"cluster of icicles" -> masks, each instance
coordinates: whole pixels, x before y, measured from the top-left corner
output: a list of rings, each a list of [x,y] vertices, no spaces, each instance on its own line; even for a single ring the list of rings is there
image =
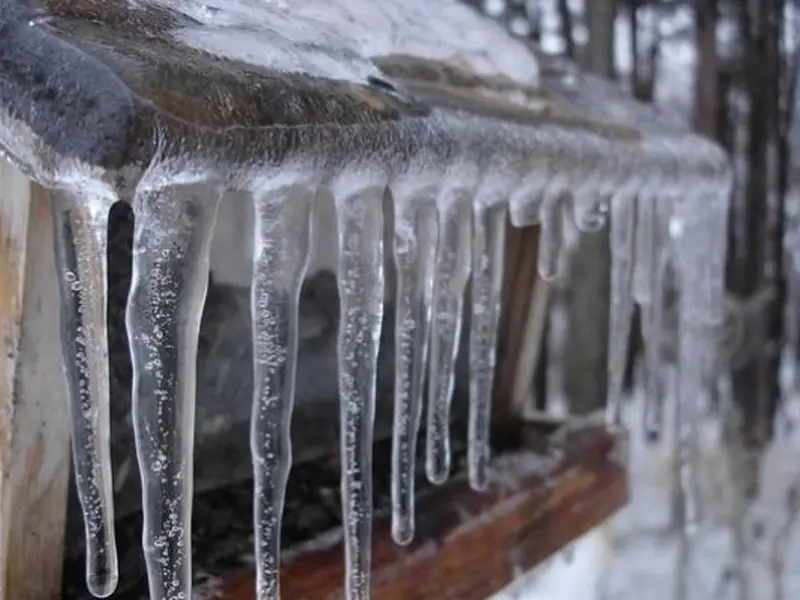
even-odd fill
[[[398,543],[408,543],[414,535],[415,445],[427,395],[425,472],[432,483],[444,483],[451,468],[448,425],[466,285],[470,281],[468,479],[476,491],[487,487],[490,467],[489,431],[506,225],[542,224],[538,272],[545,278],[555,277],[567,226],[596,231],[610,215],[612,255],[609,424],[617,426],[631,312],[635,301],[642,305],[650,373],[658,371],[665,268],[675,269],[680,290],[679,390],[685,483],[691,483],[689,454],[693,445],[695,403],[711,353],[705,332],[722,319],[723,263],[730,180],[724,168],[705,180],[694,176],[687,182],[613,172],[575,185],[536,171],[536,182],[513,180],[490,163],[485,169],[459,161],[445,168],[392,169],[346,168],[321,184],[298,168],[248,183],[255,215],[252,297],[254,389],[251,444],[255,481],[255,547],[258,599],[279,597],[280,533],[285,491],[292,458],[290,432],[298,342],[298,298],[313,240],[311,209],[314,202],[335,201],[339,244],[338,278],[341,312],[338,340],[343,521],[347,598],[369,598],[372,503],[371,461],[377,359],[384,304],[384,195],[388,187],[393,201],[393,255],[397,273],[392,499],[392,534]],[[136,217],[132,282],[126,318],[133,364],[133,412],[137,453],[143,488],[144,544],[151,599],[175,600],[191,598],[191,518],[195,375],[198,333],[207,287],[210,242],[220,201],[226,201],[229,184],[188,171],[167,173],[155,163],[144,173],[131,196]],[[113,527],[112,478],[109,448],[109,370],[106,334],[106,270],[107,216],[118,195],[94,192],[54,191],[57,267],[62,298],[62,337],[68,374],[75,470],[86,525],[88,586],[95,596],[108,596],[116,587],[118,570]],[[647,427],[657,431],[662,420],[662,400],[655,395],[647,412]]]

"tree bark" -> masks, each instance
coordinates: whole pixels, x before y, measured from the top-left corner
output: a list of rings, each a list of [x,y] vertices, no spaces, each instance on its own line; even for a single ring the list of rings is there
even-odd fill
[[[693,124],[695,131],[705,135],[714,140],[720,140],[719,121],[719,74],[716,30],[718,19],[718,9],[717,0],[696,0],[695,5],[695,35],[696,53],[694,107]]]
[[[575,44],[573,32],[573,24],[572,15],[567,0],[559,0],[557,5],[560,23],[561,36],[565,45],[564,55],[571,59],[575,59]]]
[[[571,413],[582,414],[596,410],[605,404],[607,396],[608,324],[610,287],[609,226],[601,231],[593,234],[582,234],[577,248],[570,261],[569,284],[567,297],[568,335],[563,361],[563,388]],[[616,11],[615,0],[593,0],[587,3],[587,23],[589,30],[589,39],[585,53],[587,70],[604,77],[611,77],[614,73],[614,26]]]

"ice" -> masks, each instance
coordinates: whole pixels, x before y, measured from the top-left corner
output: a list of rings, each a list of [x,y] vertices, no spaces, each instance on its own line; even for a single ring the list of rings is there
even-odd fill
[[[426,475],[431,482],[441,484],[447,479],[451,464],[449,433],[450,409],[455,380],[455,368],[462,326],[463,306],[463,296],[471,268],[472,226],[472,201],[473,193],[470,187],[446,188],[440,196],[438,222],[439,228],[434,279],[430,351],[426,451]]]
[[[472,273],[471,292],[471,313],[469,339],[469,406],[468,429],[468,477],[470,486],[476,490],[484,490],[488,484],[488,466],[490,458],[490,423],[496,356],[497,330],[500,312],[508,206],[504,203],[496,205],[475,201],[473,211]]]
[[[256,593],[259,600],[279,598],[280,541],[282,517],[287,482],[292,463],[291,422],[294,400],[298,344],[298,305],[300,292],[309,257],[311,233],[311,204],[316,190],[298,186],[273,186],[265,183],[254,190],[255,224],[252,287],[252,303],[254,382],[251,428],[251,448],[254,470],[254,521],[256,577]]]
[[[602,193],[598,190],[576,190],[572,195],[571,209],[573,220],[579,231],[584,232],[596,232],[602,229],[608,221],[609,203],[607,195]]]
[[[365,175],[357,187],[349,179],[334,185],[332,191],[336,200],[337,228],[339,241],[338,280],[341,313],[338,338],[339,381],[341,410],[341,485],[345,556],[345,594],[348,600],[369,600],[370,594],[372,508],[372,450],[378,349],[383,316],[384,283],[383,262],[383,199],[386,182],[379,176]]]
[[[659,438],[664,427],[664,393],[661,376],[664,321],[665,289],[667,285],[667,273],[668,255],[665,249],[658,253],[652,270],[649,274],[653,286],[649,304],[642,304],[642,334],[645,341],[645,382],[646,398],[644,414],[644,424],[645,432],[649,439],[654,440]],[[657,228],[653,235],[662,235]]]
[[[608,376],[607,421],[610,426],[618,426],[621,420],[621,397],[627,354],[629,334],[633,308],[632,280],[636,226],[636,208],[635,197],[619,192],[611,200],[610,254],[611,258],[609,321]]]
[[[338,347],[341,418],[343,527],[347,598],[369,598],[372,506],[371,462],[377,357],[384,298],[383,249],[384,196],[388,185],[394,196],[394,259],[398,275],[393,490],[394,538],[405,543],[413,534],[414,462],[430,333],[427,474],[435,482],[444,481],[450,468],[448,422],[466,281],[471,273],[468,475],[474,489],[487,486],[491,408],[507,217],[518,227],[542,221],[538,272],[553,280],[577,230],[596,231],[611,214],[612,275],[609,412],[615,425],[632,302],[643,305],[645,326],[656,341],[647,351],[647,367],[658,370],[666,273],[674,271],[680,295],[679,389],[686,487],[690,488],[697,398],[712,359],[708,331],[720,322],[727,203],[718,148],[658,120],[655,112],[621,99],[621,90],[553,67],[541,89],[536,54],[455,0],[437,2],[233,0],[222,5],[194,0],[157,0],[121,5],[130,23],[103,28],[114,15],[86,10],[34,27],[37,36],[0,49],[14,69],[0,69],[6,92],[0,117],[0,146],[28,172],[53,189],[75,174],[130,185],[147,168],[135,191],[136,235],[128,324],[134,367],[134,416],[145,511],[144,543],[151,597],[188,600],[191,594],[190,531],[195,360],[199,319],[206,289],[210,236],[223,184],[208,173],[210,164],[229,187],[243,186],[255,196],[257,237],[253,291],[254,392],[252,445],[256,485],[255,526],[259,597],[277,596],[282,499],[291,459],[289,432],[297,341],[296,302],[308,251],[310,191],[257,180],[267,167],[279,172],[326,171],[313,183],[329,186],[336,204],[341,312]],[[81,290],[62,284],[84,329],[64,336],[83,347],[94,374],[72,373],[73,396],[103,409],[103,292],[84,291],[102,278],[101,237],[80,236],[93,250],[74,255]],[[29,49],[35,47],[76,68],[57,71],[75,75],[58,86],[60,111],[26,90],[29,68],[52,83],[56,70]],[[102,460],[102,418],[92,422],[78,421],[92,445],[76,442],[76,464],[92,471]],[[636,201],[635,184],[664,180],[680,201],[651,191]],[[151,8],[166,21],[143,42],[138,20]],[[15,1],[0,23],[15,35],[27,10]],[[385,81],[390,60],[425,81]],[[94,542],[113,542],[107,510]],[[177,156],[192,169],[162,169],[164,156]],[[62,265],[79,238],[62,238]],[[82,47],[64,32],[81,23]],[[481,178],[460,171],[467,164],[479,164]],[[601,120],[634,122],[636,130]],[[153,52],[152,42],[165,47],[165,58]],[[675,239],[663,235],[671,218]],[[111,571],[99,561],[89,572]]]
[[[208,283],[209,250],[222,187],[212,181],[192,180],[191,174],[163,174],[157,166],[152,166],[137,187],[133,203],[135,218],[132,279],[126,317],[133,369],[132,403],[137,455],[142,483],[144,521],[143,544],[151,598],[162,600],[188,600],[191,596],[191,524],[196,366],[199,326]]]
[[[636,302],[642,305],[651,304],[653,294],[656,293],[651,276],[656,268],[658,259],[658,230],[659,220],[657,214],[657,197],[653,194],[643,191],[637,196],[636,203],[637,218],[632,293]]]
[[[538,79],[538,66],[535,58],[521,42],[512,38],[498,25],[482,18],[476,11],[455,0],[442,0],[434,5],[418,0],[398,4],[392,0],[363,0],[343,2],[331,2],[324,0],[305,0],[301,3],[289,3],[277,0],[237,0],[215,3],[196,0],[158,0],[158,4],[187,15],[198,24],[181,27],[175,34],[180,41],[200,50],[261,66],[359,82],[380,73],[367,58],[391,55],[423,56],[465,66],[479,74],[504,77],[523,85],[535,85]]]
[[[669,229],[673,244],[674,260],[679,296],[677,392],[677,455],[679,478],[684,500],[683,519],[687,530],[693,530],[699,518],[697,498],[697,481],[696,466],[698,447],[697,425],[700,415],[700,405],[705,383],[710,379],[710,373],[717,350],[713,330],[723,324],[724,258],[727,242],[727,214],[731,183],[722,180],[714,187],[701,187],[693,193],[687,194],[677,202],[669,223]]]
[[[398,544],[409,544],[414,533],[414,501],[416,461],[416,444],[420,422],[427,361],[427,352],[430,328],[432,293],[438,231],[436,201],[441,174],[437,173],[430,185],[392,185],[394,204],[394,262],[397,279],[396,290],[394,402],[391,491],[392,503],[392,537]],[[421,175],[423,183],[427,177]]]
[[[550,192],[541,205],[540,214],[540,220],[541,226],[538,259],[538,273],[545,281],[552,281],[557,277],[562,252],[564,248],[564,203],[566,198],[563,192],[556,193]]]
[[[61,310],[61,339],[68,393],[74,468],[78,494],[84,517],[86,548],[86,578],[88,590],[97,597],[108,597],[115,590],[118,578],[118,562],[114,528],[112,469],[110,451],[110,429],[109,367],[106,320],[107,278],[106,256],[108,214],[114,197],[89,193],[86,197],[67,190],[56,190],[52,196],[54,221],[56,264]]]

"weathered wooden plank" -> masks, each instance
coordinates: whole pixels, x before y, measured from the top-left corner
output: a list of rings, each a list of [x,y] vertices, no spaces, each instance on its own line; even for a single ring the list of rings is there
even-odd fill
[[[52,600],[60,595],[69,460],[65,392],[58,334],[58,313],[54,267],[51,213],[46,192],[32,183],[6,161],[0,159],[0,337],[2,341],[0,366],[0,600]]]
[[[626,503],[628,491],[624,468],[615,461],[617,439],[596,425],[584,425],[565,434],[545,435],[531,442],[538,445],[546,438],[545,446],[556,444],[560,450],[546,458],[527,449],[495,458],[491,485],[486,493],[477,493],[470,490],[463,475],[417,499],[417,534],[413,543],[405,547],[395,545],[391,539],[389,519],[376,520],[373,541],[373,598],[379,600],[456,598],[460,600],[482,600],[507,585],[517,572],[529,570],[608,517]],[[321,599],[342,597],[342,550],[338,532],[332,532],[312,545],[296,549],[285,558],[282,573],[282,596],[294,599]],[[251,600],[254,596],[253,573],[233,575],[230,580],[201,591],[201,597],[229,600]]]

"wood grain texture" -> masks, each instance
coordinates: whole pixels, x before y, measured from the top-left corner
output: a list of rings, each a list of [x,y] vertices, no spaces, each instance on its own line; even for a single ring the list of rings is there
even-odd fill
[[[492,482],[487,493],[471,492],[464,477],[457,477],[417,500],[417,537],[408,547],[399,547],[391,541],[389,520],[383,517],[374,523],[372,597],[377,600],[426,599],[482,600],[509,584],[517,572],[529,570],[601,522],[625,504],[628,492],[624,468],[615,461],[617,440],[597,425],[585,425],[560,434],[534,437],[530,443],[539,446],[539,452],[528,449],[500,456],[494,460]],[[282,597],[288,600],[342,598],[342,548],[338,532],[332,532],[312,545],[289,552],[281,571]],[[202,598],[225,600],[253,600],[254,580],[252,571],[231,576],[227,581],[199,591]]]
[[[0,600],[51,600],[58,597],[61,584],[69,459],[65,392],[58,335],[51,215],[47,194],[4,161],[0,160],[0,338],[3,342],[0,357],[0,537]]]

